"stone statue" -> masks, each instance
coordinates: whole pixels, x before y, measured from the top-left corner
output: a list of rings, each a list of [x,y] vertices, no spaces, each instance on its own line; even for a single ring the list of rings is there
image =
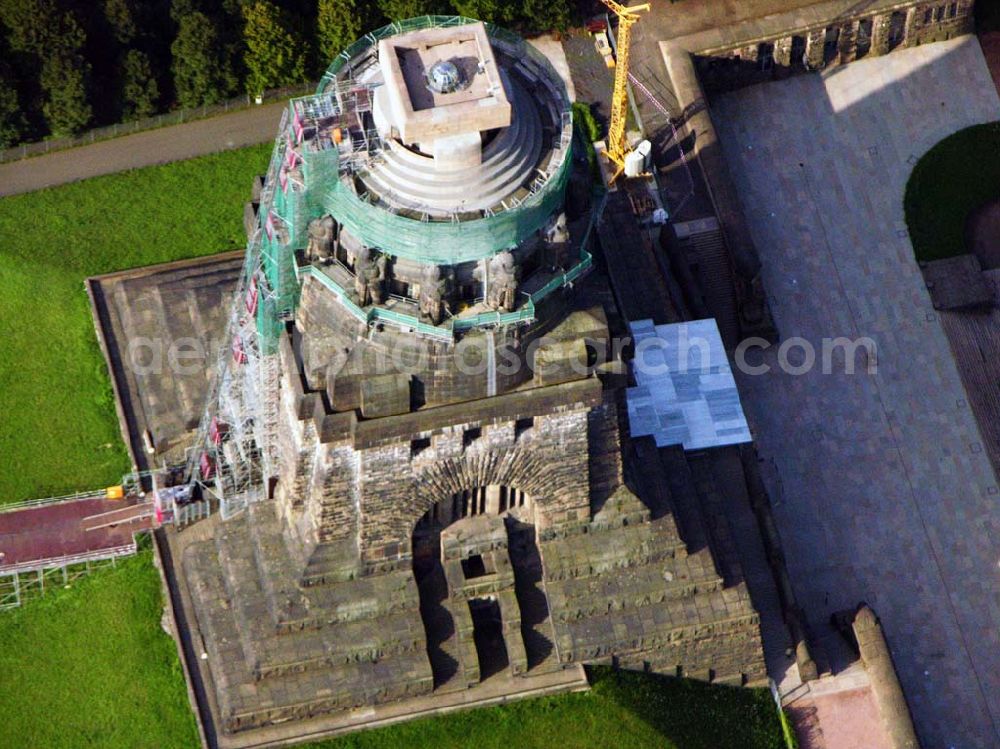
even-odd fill
[[[387,257],[382,254],[373,252],[370,248],[362,246],[358,252],[355,262],[355,287],[359,300],[359,305],[363,307],[372,304],[381,304],[383,297],[383,282],[386,276]]]
[[[328,215],[310,221],[307,228],[308,234],[308,244],[306,254],[307,259],[311,262],[318,261],[324,261],[333,258],[334,246],[335,223],[332,216]]]
[[[447,276],[443,277],[439,266],[433,265],[424,268],[421,276],[419,300],[419,310],[421,315],[429,319],[434,325],[438,325],[443,318],[448,307],[446,299],[449,291],[450,280]]]
[[[493,257],[489,262],[487,278],[487,289],[484,303],[489,309],[511,311],[515,308],[518,270],[513,254],[507,250]],[[481,270],[477,269],[476,277],[481,278]]]
[[[564,211],[553,218],[546,227],[544,236],[545,248],[545,262],[551,268],[565,268],[567,263],[570,244],[570,237],[567,224],[567,218]]]

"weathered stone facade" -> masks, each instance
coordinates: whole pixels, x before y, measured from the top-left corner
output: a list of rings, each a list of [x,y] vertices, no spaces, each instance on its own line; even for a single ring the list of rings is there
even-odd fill
[[[286,372],[282,425],[285,465],[276,501],[251,506],[247,515],[218,525],[214,540],[191,546],[184,561],[216,688],[222,726],[232,732],[470,686],[503,673],[517,692],[517,678],[581,663],[603,663],[740,684],[764,680],[759,623],[744,584],[726,585],[707,547],[690,554],[668,505],[652,496],[642,501],[624,485],[617,389],[594,376],[395,417],[359,421],[352,411],[325,437],[300,411]],[[499,639],[484,644],[479,609],[495,607]],[[471,561],[483,565],[480,575],[467,569]]]

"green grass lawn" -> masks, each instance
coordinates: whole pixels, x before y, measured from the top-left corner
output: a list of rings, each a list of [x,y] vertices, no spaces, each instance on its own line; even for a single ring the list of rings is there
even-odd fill
[[[110,383],[97,342],[83,282],[90,275],[243,247],[242,205],[249,198],[252,176],[265,170],[271,146],[267,144],[0,199],[0,317],[3,333],[3,353],[0,360],[0,447],[4,468],[0,475],[0,503],[94,488],[117,481],[130,466],[116,420]]]
[[[969,252],[965,246],[964,231],[966,219],[975,208],[1000,196],[1000,123],[990,123],[961,130],[938,143],[917,162],[907,184],[904,201],[906,219],[917,260],[935,260]]]
[[[197,727],[188,706],[182,671],[173,641],[160,629],[161,597],[158,575],[152,565],[150,550],[109,568],[15,610],[0,614],[0,746],[11,747],[149,749],[189,748],[197,746]]]
[[[197,746],[198,739],[174,645],[159,627],[161,602],[158,576],[148,551],[108,569],[0,617],[0,747],[159,749]],[[592,691],[516,702],[509,705],[421,720],[311,745],[309,749],[465,749],[603,749],[609,746],[624,749],[779,749],[784,746],[779,718],[768,690],[721,687],[683,680],[595,668]]]
[[[593,688],[590,692],[527,700],[507,705],[417,721],[311,745],[308,749],[466,749],[603,749],[612,746],[616,749],[779,749],[785,746],[774,702],[767,690],[713,686],[693,681],[599,668],[590,671]]]

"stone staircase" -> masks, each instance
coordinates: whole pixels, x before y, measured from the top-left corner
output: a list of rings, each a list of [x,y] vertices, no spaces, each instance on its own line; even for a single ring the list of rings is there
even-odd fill
[[[494,205],[515,193],[533,177],[541,159],[544,142],[542,122],[535,104],[521,85],[516,83],[511,86],[513,113],[512,123],[484,148],[482,163],[474,167],[446,170],[436,169],[432,158],[418,154],[396,143],[390,143],[374,166],[363,178],[368,187],[388,203],[416,210],[440,211],[445,213],[481,211]]]
[[[672,244],[675,252],[679,253],[679,262],[685,263],[691,271],[691,277],[697,288],[688,290],[695,308],[703,305],[708,315],[716,319],[723,339],[727,347],[735,346],[739,339],[740,331],[739,315],[733,273],[726,243],[718,222],[714,217],[674,224],[673,228],[676,239]]]
[[[521,632],[527,659],[528,670],[532,672],[543,672],[560,668],[555,642],[555,633],[544,588],[541,557],[532,537],[520,542],[511,559],[516,561],[514,567],[515,591],[521,615]]]
[[[409,571],[302,589],[296,583],[293,563],[284,545],[272,503],[260,503],[225,523],[217,522],[213,540],[194,544],[185,553],[184,564],[190,583],[197,589],[194,598],[199,625],[204,633],[212,675],[220,684],[220,712],[230,731],[264,726],[294,718],[309,717],[430,693],[434,680],[428,660],[416,585]]]
[[[614,544],[606,535],[614,517],[592,524],[586,533],[543,539],[539,547],[544,560],[548,601],[556,615],[553,622],[560,659],[599,662],[614,657],[621,666],[743,683],[764,678],[759,622],[744,584],[728,586],[716,570],[708,546],[691,555],[678,539],[672,516],[636,521],[629,503],[640,504],[636,498],[621,497],[604,512],[626,518],[614,532]]]
[[[433,673],[435,692],[445,692],[462,690],[469,686],[466,679],[467,665],[465,655],[459,641],[459,635],[455,615],[452,610],[444,570],[440,563],[434,562],[419,583],[421,604],[420,611],[425,631],[432,634],[427,643],[427,651]]]

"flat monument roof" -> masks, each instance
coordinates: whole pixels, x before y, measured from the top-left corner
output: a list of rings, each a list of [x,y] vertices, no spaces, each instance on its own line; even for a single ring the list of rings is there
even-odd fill
[[[390,104],[392,122],[404,143],[430,142],[439,138],[505,127],[511,124],[511,108],[493,49],[483,22],[454,27],[424,29],[384,39],[379,42],[379,58]],[[428,83],[429,70],[439,61],[450,61],[459,69],[462,83],[457,90],[450,92],[435,91]]]

